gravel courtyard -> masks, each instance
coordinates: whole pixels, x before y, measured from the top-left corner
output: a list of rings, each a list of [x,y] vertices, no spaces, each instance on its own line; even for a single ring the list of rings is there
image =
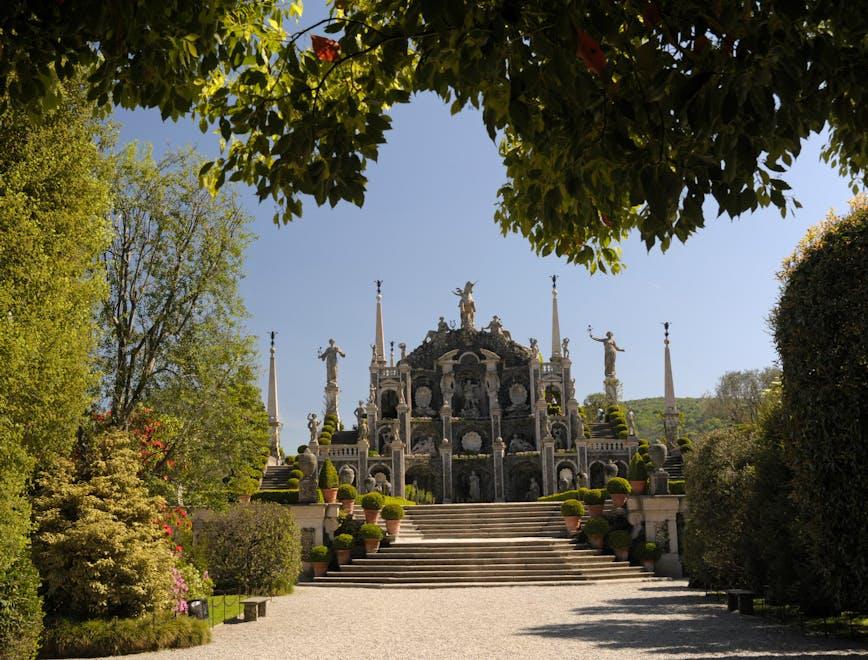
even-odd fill
[[[136,658],[185,659],[384,658],[616,658],[663,657],[673,658],[868,657],[868,647],[856,643],[807,638],[796,631],[752,617],[743,617],[689,589],[680,581],[561,586],[431,589],[384,589],[299,587],[294,595],[274,599],[268,606],[268,616],[256,622],[221,625],[214,629],[214,640],[210,645],[193,649],[140,655]]]

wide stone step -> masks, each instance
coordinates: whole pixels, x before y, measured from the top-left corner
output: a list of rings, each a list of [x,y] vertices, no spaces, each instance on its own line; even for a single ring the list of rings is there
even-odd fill
[[[531,514],[523,514],[514,516],[445,516],[415,517],[405,518],[405,520],[411,520],[416,526],[424,526],[449,523],[450,524],[458,524],[473,525],[482,523],[503,522],[515,523],[528,522],[562,522],[562,515],[544,514],[539,515]]]
[[[476,583],[483,585],[490,583],[552,583],[575,582],[590,582],[602,580],[622,580],[626,581],[639,580],[650,580],[648,574],[638,573],[625,573],[621,571],[591,575],[570,575],[548,576],[526,575],[485,576],[475,575],[438,577],[406,576],[373,577],[369,576],[347,576],[336,574],[329,574],[315,579],[313,584],[331,584],[338,585],[371,584],[378,585],[401,584],[429,584],[443,586],[466,583]]]
[[[442,567],[438,569],[430,567],[423,570],[403,571],[400,577],[412,579],[419,578],[486,577],[530,576],[551,579],[571,576],[594,577],[598,575],[626,574],[642,574],[640,567],[615,570],[611,567],[605,568],[588,569],[568,568],[531,568],[520,566],[514,567],[497,567],[493,568],[475,567],[458,568],[450,567]],[[342,570],[338,572],[330,572],[326,575],[338,575],[345,577],[388,578],[397,576],[394,571],[384,570],[378,571],[364,567],[359,570]],[[350,565],[345,569],[352,569]]]
[[[407,513],[413,517],[420,516],[442,514],[475,513],[480,514],[498,514],[545,510],[559,510],[559,503],[545,502],[528,502],[511,504],[501,503],[458,504],[418,505],[406,508]]]
[[[538,549],[542,550],[551,548],[570,549],[577,547],[573,541],[565,538],[520,538],[516,537],[497,541],[487,540],[474,541],[470,540],[453,540],[449,539],[437,540],[420,540],[415,542],[401,544],[400,551],[419,550],[428,550],[440,548],[456,549],[463,548],[498,551],[525,548]]]
[[[342,568],[353,570],[364,569],[384,570],[388,568],[413,571],[443,567],[451,569],[476,568],[481,565],[488,567],[513,568],[517,567],[532,568],[596,568],[602,566],[612,566],[614,557],[602,555],[594,557],[576,557],[571,559],[562,557],[504,557],[497,559],[478,557],[456,558],[394,559],[357,559]]]

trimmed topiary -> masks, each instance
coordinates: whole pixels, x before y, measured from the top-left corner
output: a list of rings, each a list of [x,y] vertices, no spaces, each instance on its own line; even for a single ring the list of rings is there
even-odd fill
[[[648,542],[639,545],[636,550],[637,559],[641,561],[657,561],[662,555],[662,549],[654,542]]]
[[[360,526],[358,534],[361,539],[382,540],[384,536],[384,532],[378,525],[371,523],[367,523]]]
[[[355,544],[355,540],[353,536],[345,533],[346,534],[340,534],[335,537],[333,545],[335,549],[342,550],[347,550],[352,549]]]
[[[318,545],[311,548],[309,555],[309,561],[314,562],[328,562],[330,553],[328,548],[323,545]]]
[[[565,517],[570,516],[583,516],[585,513],[585,509],[583,503],[575,499],[568,499],[561,504],[561,515]]]
[[[320,445],[325,446],[331,445],[331,438],[332,438],[331,434],[324,434],[319,437],[318,442]]]
[[[556,501],[561,502],[572,499],[583,501],[585,492],[586,494],[589,489],[583,487],[578,489],[565,491],[546,496],[537,497],[537,501],[555,502]]]
[[[392,503],[393,504],[386,504],[382,509],[380,513],[381,517],[385,520],[402,520],[405,514],[403,507],[401,505]]]
[[[632,488],[630,484],[626,479],[619,477],[614,477],[607,482],[606,488],[609,494],[626,494],[628,495],[632,493]]]
[[[303,479],[304,475],[302,471],[298,469],[294,469],[290,471],[289,476],[290,478],[294,478],[299,480]]]
[[[631,459],[628,469],[628,479],[631,481],[645,481],[648,477],[648,469],[640,453],[635,453]]]
[[[605,500],[602,489],[590,489],[584,494],[583,499],[584,504],[589,505],[599,505],[604,504]]]
[[[625,530],[616,530],[609,533],[607,540],[609,546],[613,549],[618,550],[630,547],[631,543],[631,536],[629,531]]]
[[[338,473],[334,465],[330,459],[325,459],[322,467],[320,471],[318,484],[320,489],[327,489],[338,488],[339,484],[339,478]]]
[[[304,453],[308,450],[308,445],[302,445],[298,446],[298,454],[299,456]]]
[[[380,510],[384,507],[385,500],[384,496],[378,492],[372,492],[364,495],[361,501],[362,508],[366,510]]]
[[[685,495],[685,480],[671,480],[668,482],[670,494],[677,495]]]
[[[339,500],[355,500],[358,495],[357,489],[351,484],[341,484],[338,489],[337,498]]]
[[[607,520],[602,517],[593,517],[584,525],[584,531],[587,536],[595,536],[597,535],[604,536],[609,533],[610,526]]]
[[[287,488],[291,490],[298,490],[300,485],[300,480],[297,478],[290,478],[287,482]]]

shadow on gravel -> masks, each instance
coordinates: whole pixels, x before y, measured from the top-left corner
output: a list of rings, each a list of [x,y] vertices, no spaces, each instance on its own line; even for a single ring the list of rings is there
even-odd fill
[[[582,640],[608,650],[621,650],[630,655],[649,653],[678,656],[707,654],[725,658],[733,657],[768,658],[816,656],[835,652],[836,657],[867,657],[868,646],[842,640],[807,638],[797,630],[766,622],[762,619],[728,612],[725,606],[705,599],[704,592],[686,593],[683,586],[641,588],[648,597],[612,599],[572,610],[576,620],[572,623],[545,625],[526,628],[518,634],[555,638]],[[678,595],[657,595],[661,592],[678,591]]]

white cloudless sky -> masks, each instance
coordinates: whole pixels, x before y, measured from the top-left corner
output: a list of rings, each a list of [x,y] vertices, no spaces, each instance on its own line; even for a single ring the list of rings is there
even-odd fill
[[[617,369],[627,399],[663,395],[663,321],[670,321],[676,395],[698,396],[709,391],[724,371],[766,367],[777,359],[766,320],[779,292],[775,273],[809,226],[821,220],[831,208],[845,212],[850,194],[847,183],[819,159],[822,135],[809,140],[786,178],[804,208],[783,220],[776,209],[766,209],[737,218],[717,217],[714,201],[706,205],[706,228],[662,255],[656,247],[649,253],[636,235],[622,245],[627,269],[618,276],[594,274],[555,257],[538,258],[519,235],[503,237],[493,221],[497,190],[506,178],[495,146],[488,138],[479,113],[470,110],[451,117],[448,107],[432,95],[420,95],[409,105],[393,109],[393,126],[377,162],[369,165],[366,203],[362,210],[348,204],[321,208],[306,199],[303,218],[281,228],[272,224],[273,204],[259,204],[249,188],[237,188],[258,237],[249,250],[241,290],[250,314],[248,332],[257,336],[262,360],[261,383],[264,397],[267,380],[268,332],[276,329],[280,411],[284,447],[291,452],[308,437],[304,418],[310,410],[322,414],[325,368],[315,354],[332,336],[348,355],[340,364],[341,414],[350,427],[356,401],[367,396],[368,369],[374,332],[375,279],[383,279],[385,338],[415,348],[440,315],[458,321],[457,298],[450,292],[468,280],[476,281],[477,325],[484,325],[497,313],[515,339],[523,343],[536,336],[546,357],[550,354],[551,274],[558,274],[561,333],[569,338],[578,398],[602,390],[603,348],[586,337],[589,324],[598,335],[610,329],[626,352],[618,355]],[[201,133],[191,121],[164,122],[152,111],[116,112],[122,139],[153,142],[157,155],[169,148],[193,144],[206,156],[216,156],[217,136]]]

